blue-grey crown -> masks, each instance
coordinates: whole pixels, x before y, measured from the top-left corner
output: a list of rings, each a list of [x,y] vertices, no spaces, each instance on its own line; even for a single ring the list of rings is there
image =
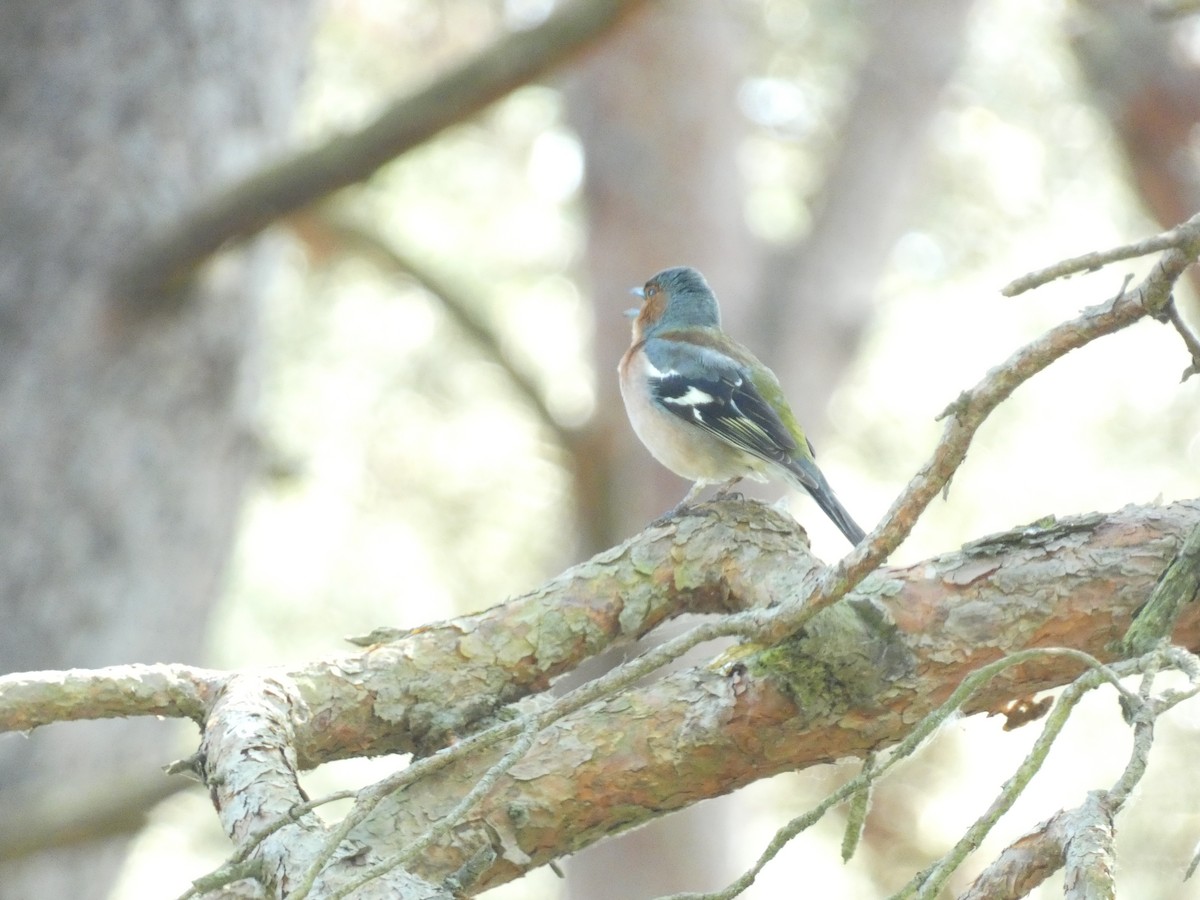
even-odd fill
[[[694,268],[684,266],[671,268],[661,271],[650,280],[667,292],[670,300],[658,325],[665,327],[692,326],[720,326],[720,314],[717,299],[702,274]]]

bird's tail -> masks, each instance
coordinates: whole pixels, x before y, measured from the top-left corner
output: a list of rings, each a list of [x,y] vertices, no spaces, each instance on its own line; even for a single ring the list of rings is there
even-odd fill
[[[856,545],[865,537],[865,532],[853,519],[842,505],[823,474],[812,460],[801,457],[792,460],[793,465],[788,469],[802,487],[806,489],[820,507],[830,518],[851,544]]]

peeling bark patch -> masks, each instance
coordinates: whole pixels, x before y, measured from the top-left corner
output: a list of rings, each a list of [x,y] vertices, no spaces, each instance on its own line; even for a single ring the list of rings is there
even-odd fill
[[[534,748],[526,758],[519,761],[509,769],[509,775],[516,781],[529,781],[559,770],[565,765],[578,766],[592,760],[594,748],[583,743],[574,735],[556,730],[540,737]],[[554,744],[552,753],[539,752],[539,747],[543,748],[552,743]]]
[[[946,623],[946,627],[968,640],[982,644],[991,644],[1001,635],[1006,623],[1002,611],[993,604],[985,601],[968,600],[955,605],[950,610]]]
[[[943,580],[947,583],[960,586],[967,586],[997,571],[1000,567],[1000,562],[989,560],[971,560],[942,575]]]

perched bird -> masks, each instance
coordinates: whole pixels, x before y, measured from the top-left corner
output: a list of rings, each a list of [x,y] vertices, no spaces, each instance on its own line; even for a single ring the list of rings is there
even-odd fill
[[[748,350],[721,331],[718,301],[701,273],[686,266],[662,270],[633,293],[642,297],[641,308],[627,311],[634,319],[631,344],[618,365],[621,392],[633,429],[654,457],[671,471],[695,483],[676,509],[689,505],[706,485],[721,483],[720,496],[744,477],[761,482],[778,475],[805,489],[853,545],[859,543],[865,534],[845,510],[815,462],[812,448],[789,406],[776,376]]]

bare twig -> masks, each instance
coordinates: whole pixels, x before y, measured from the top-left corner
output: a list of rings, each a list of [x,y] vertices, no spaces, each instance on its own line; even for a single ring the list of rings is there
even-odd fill
[[[1092,791],[1082,806],[1061,811],[1009,846],[979,876],[959,900],[1007,900],[1022,897],[1056,871],[1068,865],[1067,887],[1084,885],[1090,880],[1102,888],[1111,881],[1111,849],[1106,842],[1106,833],[1111,833],[1111,821],[1128,800],[1145,771],[1153,736],[1153,725],[1159,715],[1200,692],[1200,675],[1194,655],[1175,647],[1164,646],[1143,657],[1146,673],[1139,694],[1139,704],[1133,715],[1135,727],[1134,744],[1125,770],[1108,791]],[[1188,691],[1168,691],[1156,698],[1151,696],[1152,675],[1162,666],[1168,666],[1186,674],[1193,684]],[[1117,665],[1121,674],[1126,671],[1123,663]]]
[[[1173,248],[1182,248],[1195,243],[1200,232],[1200,214],[1170,230],[1144,240],[1103,251],[1098,251],[1061,261],[1052,265],[1017,278],[1001,289],[1003,295],[1013,297],[1054,280],[1083,272],[1091,272],[1111,263]]]
[[[578,0],[564,5],[534,29],[512,33],[412,95],[395,102],[374,121],[356,133],[339,136],[260,171],[209,200],[172,225],[155,228],[142,245],[132,249],[126,266],[115,275],[112,296],[147,308],[162,302],[163,295],[181,288],[200,264],[228,243],[253,236],[273,222],[344,187],[365,180],[386,163],[548,71],[606,33],[647,0]]]
[[[873,781],[867,781],[863,789],[852,795],[848,803],[847,820],[842,842],[841,853],[843,862],[850,862],[861,840],[870,804]],[[871,751],[863,761],[860,774],[866,778],[875,769],[877,762],[875,751]]]
[[[1191,356],[1192,362],[1182,375],[1181,381],[1185,381],[1193,375],[1200,374],[1200,341],[1180,315],[1177,304],[1173,298],[1168,303],[1165,310],[1166,316],[1181,337]]]
[[[330,900],[341,900],[363,886],[411,860],[453,828],[497,782],[501,776],[510,770],[531,747],[540,730],[536,717],[529,717],[521,734],[500,760],[481,776],[457,804],[416,840],[411,842],[393,857],[369,869],[330,896]],[[303,890],[298,890],[290,896],[297,900],[304,900],[312,882],[302,882]],[[314,879],[319,872],[319,866],[314,866],[310,873]]]
[[[973,437],[992,411],[1022,384],[1066,354],[1104,336],[1120,330],[1146,316],[1157,314],[1168,300],[1175,282],[1200,253],[1200,215],[1188,221],[1187,239],[1165,252],[1134,292],[1124,292],[1100,306],[1089,308],[1076,318],[1060,324],[1013,354],[1006,362],[988,372],[979,383],[959,396],[942,415],[948,422],[930,460],[917,473],[867,539],[824,575],[807,604],[774,622],[779,630],[757,639],[778,642],[803,625],[814,614],[843,596],[879,565],[903,542],[929,503],[944,489],[964,459]]]
[[[1030,752],[1011,778],[1007,780],[989,807],[938,862],[916,876],[900,891],[895,894],[893,900],[928,900],[937,896],[949,878],[970,852],[975,850],[1003,814],[1008,811],[1039,770],[1075,706],[1085,694],[1107,680],[1107,675],[1095,670],[1086,673],[1066,688],[1059,696]],[[1146,659],[1115,664],[1112,669],[1125,676],[1150,664]]]

